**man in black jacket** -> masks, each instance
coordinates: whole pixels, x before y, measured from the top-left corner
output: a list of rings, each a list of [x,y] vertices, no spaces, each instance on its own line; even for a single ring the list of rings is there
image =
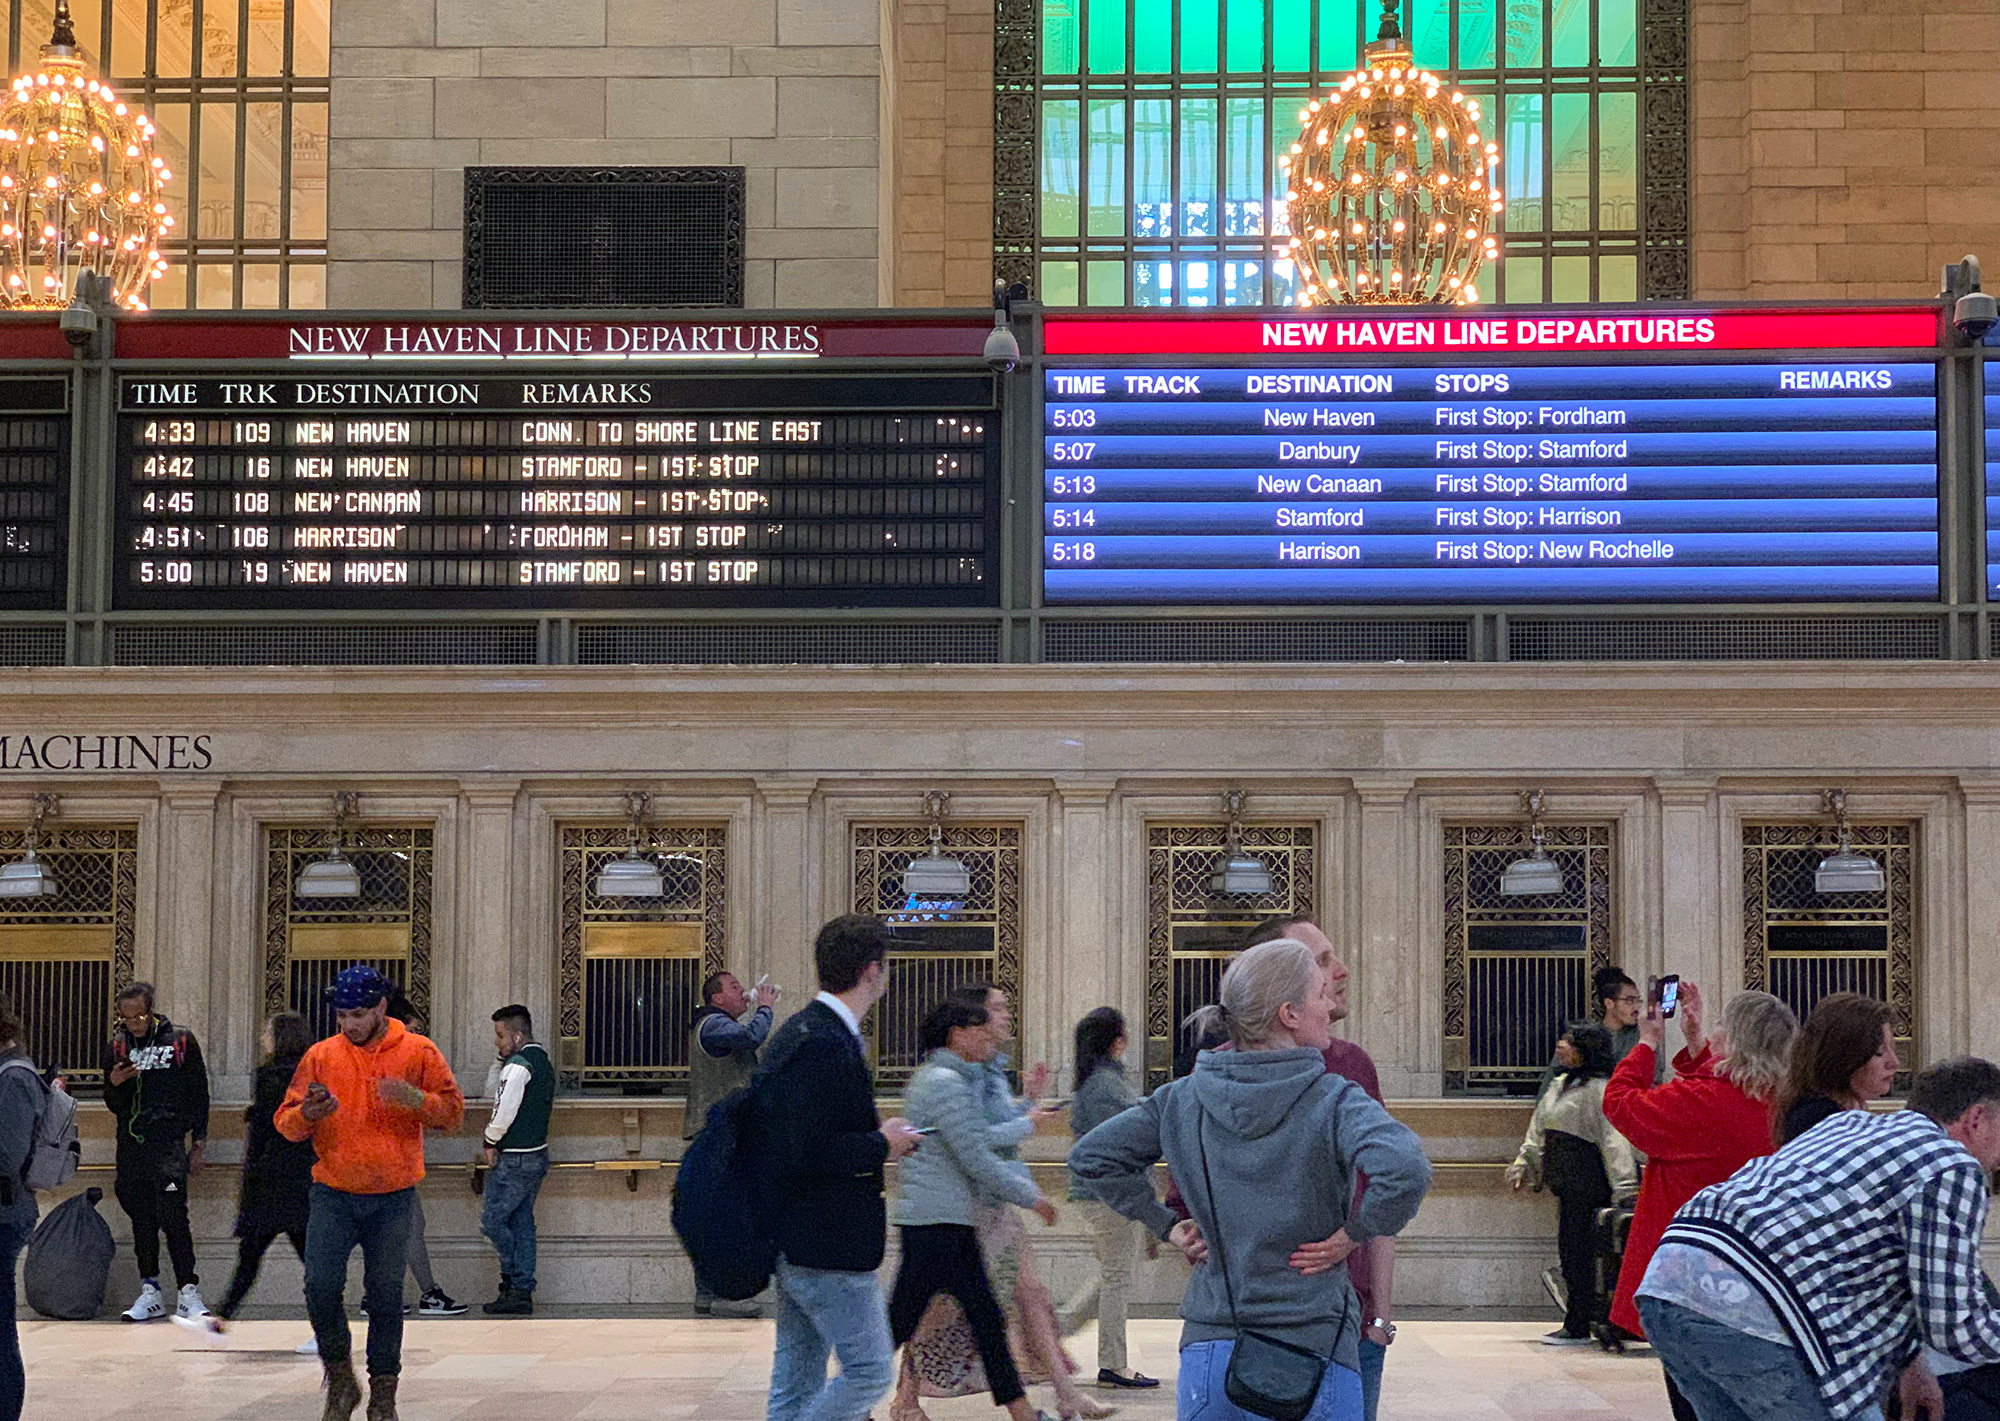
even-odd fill
[[[886,989],[888,928],[874,916],[848,916],[826,923],[814,944],[820,995],[778,1029],[766,1051],[765,1072],[748,1138],[758,1178],[760,1208],[779,1247],[777,1336],[766,1421],[862,1421],[893,1382],[893,1353],[884,1300],[875,1276],[885,1252],[884,1164],[913,1150],[919,1140],[902,1119],[878,1120],[859,1024]],[[837,1354],[842,1371],[830,1381],[825,1373],[829,1354]]]
[[[170,1311],[185,1319],[206,1317],[209,1311],[200,1296],[187,1204],[188,1175],[201,1167],[209,1116],[209,1081],[195,1035],[154,1013],[154,989],[149,982],[132,982],[120,991],[114,1004],[120,1022],[105,1050],[105,1102],[116,1117],[115,1194],[131,1221],[135,1254],[142,1283],[139,1297],[123,1315],[127,1321],[146,1322],[166,1317]],[[159,1286],[159,1240],[164,1230],[179,1292],[171,1309]]]

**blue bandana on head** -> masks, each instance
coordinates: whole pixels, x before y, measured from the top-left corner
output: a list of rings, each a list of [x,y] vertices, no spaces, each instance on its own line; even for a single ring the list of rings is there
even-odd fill
[[[352,966],[339,973],[328,993],[331,1003],[335,1010],[354,1010],[371,1007],[386,999],[393,989],[392,984],[373,968],[366,966]]]

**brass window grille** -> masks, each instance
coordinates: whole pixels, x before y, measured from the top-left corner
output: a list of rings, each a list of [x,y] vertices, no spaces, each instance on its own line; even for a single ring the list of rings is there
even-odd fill
[[[102,1087],[102,1056],[113,1016],[113,992],[134,975],[138,830],[132,826],[43,827],[36,853],[57,883],[55,896],[0,900],[0,989],[12,999],[26,1026],[26,1045],[39,1066],[58,1069],[73,1090]],[[0,826],[0,862],[19,857],[28,846],[26,828]]]
[[[726,966],[727,894],[726,827],[718,824],[657,824],[641,828],[640,854],[661,870],[663,893],[656,897],[604,897],[595,892],[596,879],[605,864],[626,854],[629,827],[607,824],[563,824],[559,828],[561,894],[558,999],[561,1068],[566,1085],[635,1094],[686,1088],[690,1024],[704,976]]]
[[[967,865],[971,889],[964,901],[917,901],[903,891],[902,875],[910,860],[929,851],[929,825],[857,825],[852,831],[853,911],[880,915],[891,924],[897,941],[890,954],[888,990],[863,1023],[864,1035],[874,1053],[877,1087],[896,1088],[906,1083],[922,1060],[917,1037],[923,1017],[956,986],[987,980],[1007,995],[1021,1030],[1021,830],[1019,825],[947,822],[942,825],[942,852]]]
[[[1209,885],[1228,853],[1226,822],[1150,823],[1147,829],[1147,996],[1146,1089],[1151,1089],[1182,1073],[1192,1060],[1180,1025],[1192,1011],[1217,1000],[1221,975],[1257,923],[1280,912],[1309,916],[1316,913],[1317,828],[1309,824],[1243,823],[1241,847],[1262,861],[1271,873],[1272,892],[1253,896],[1220,896]]]
[[[349,823],[340,841],[343,853],[360,877],[361,893],[353,898],[296,898],[295,887],[304,865],[327,856],[337,842],[333,825],[272,826],[268,829],[264,901],[265,942],[264,999],[266,1012],[291,1009],[304,1015],[321,1037],[333,1034],[335,1020],[325,993],[340,972],[350,966],[369,965],[396,984],[419,1018],[418,1029],[427,1029],[430,1019],[435,831],[429,826]]]
[[[1614,960],[1612,884],[1613,829],[1609,824],[1544,825],[1545,849],[1563,872],[1562,892],[1521,897],[1503,897],[1499,888],[1506,866],[1531,851],[1530,828],[1518,822],[1445,825],[1443,878],[1444,984],[1444,1086],[1447,1094],[1532,1095],[1551,1056],[1556,1041],[1569,1022],[1589,1016],[1590,977]]]
[[[1915,1058],[1915,830],[1907,823],[1850,823],[1853,849],[1882,863],[1886,886],[1882,893],[1818,893],[1813,886],[1817,864],[1836,849],[1831,827],[1815,823],[1762,823],[1743,826],[1744,987],[1769,991],[1788,1004],[1802,1021],[1822,997],[1845,990],[1888,1002],[1898,1056],[1907,1063]]]
[[[147,297],[153,308],[323,308],[326,302],[330,0],[71,0],[74,28],[88,65],[157,123],[156,149],[175,176],[164,197],[176,221],[160,248],[171,266]],[[9,75],[31,65],[51,33],[54,0],[6,0]]]

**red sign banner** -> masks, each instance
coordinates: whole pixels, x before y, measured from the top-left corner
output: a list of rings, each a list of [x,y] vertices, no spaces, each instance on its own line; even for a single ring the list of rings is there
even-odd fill
[[[256,359],[305,363],[343,361],[473,364],[488,362],[592,362],[787,363],[827,359],[980,357],[990,322],[978,319],[802,320],[783,317],[609,321],[600,320],[463,318],[454,313],[421,313],[404,320],[326,318],[282,321],[152,316],[118,321],[115,352],[120,359]]]
[[[1885,307],[1787,308],[1680,311],[1637,309],[1474,315],[1342,310],[1322,314],[1048,317],[1044,327],[1044,349],[1049,356],[1308,355],[1649,352],[1936,349],[1942,337],[1941,311],[1934,305]]]

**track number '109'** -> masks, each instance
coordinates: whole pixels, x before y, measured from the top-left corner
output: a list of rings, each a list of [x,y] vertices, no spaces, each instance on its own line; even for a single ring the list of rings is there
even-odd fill
[[[1095,442],[1071,442],[1055,441],[1050,444],[1050,457],[1053,462],[1072,463],[1088,461],[1094,456]]]

